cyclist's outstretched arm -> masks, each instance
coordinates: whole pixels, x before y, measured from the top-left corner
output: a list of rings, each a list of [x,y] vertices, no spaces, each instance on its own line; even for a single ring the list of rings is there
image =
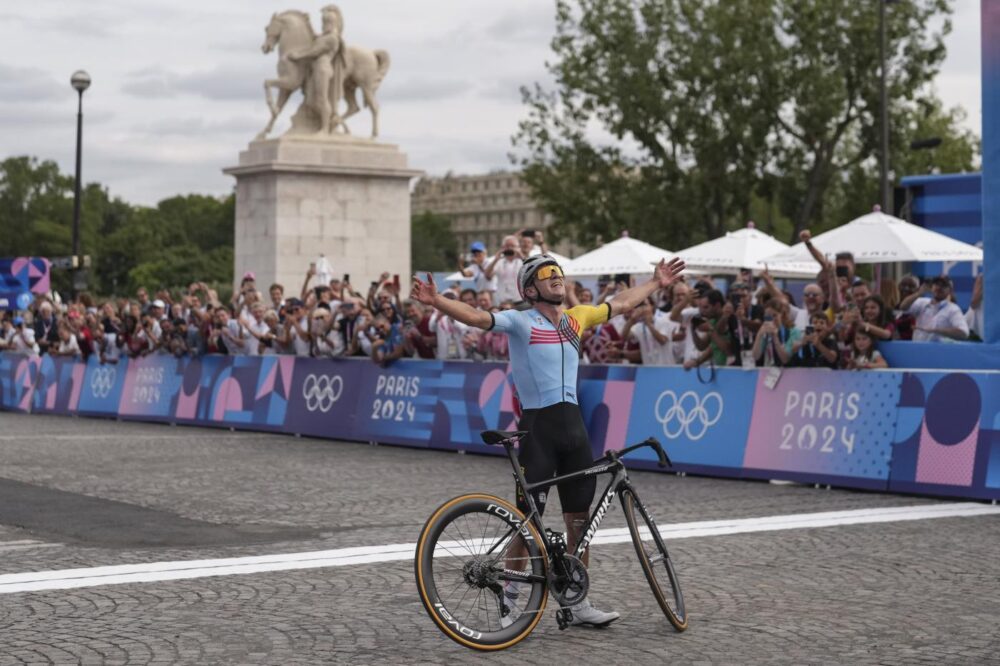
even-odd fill
[[[437,292],[436,284],[432,275],[427,273],[427,282],[422,281],[418,276],[414,277],[411,297],[424,304],[432,306],[441,312],[464,324],[486,330],[493,328],[493,317],[490,313],[476,309],[456,299],[445,298]]]
[[[648,298],[658,290],[669,286],[678,279],[685,267],[685,263],[679,258],[674,258],[668,263],[663,260],[657,266],[651,279],[645,283],[634,287],[620,293],[608,302],[611,308],[610,318],[630,311]]]

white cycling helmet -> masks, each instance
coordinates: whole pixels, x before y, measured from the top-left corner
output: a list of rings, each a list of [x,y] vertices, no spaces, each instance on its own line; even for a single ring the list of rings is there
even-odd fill
[[[522,265],[518,272],[517,279],[517,284],[520,296],[523,300],[527,300],[525,293],[525,289],[530,285],[538,269],[546,265],[554,265],[558,266],[558,261],[550,255],[546,254],[539,254],[531,256],[524,260]]]

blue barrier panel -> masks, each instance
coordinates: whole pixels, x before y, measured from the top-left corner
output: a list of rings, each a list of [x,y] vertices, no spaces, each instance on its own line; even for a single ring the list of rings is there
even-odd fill
[[[82,389],[76,408],[77,412],[84,415],[104,416],[117,417],[129,361],[123,357],[117,363],[107,364],[101,364],[97,358],[92,357],[87,361]]]
[[[363,371],[358,395],[355,427],[356,439],[434,448],[486,450],[479,437],[479,431],[496,425],[487,423],[479,406],[481,389],[486,378],[502,367],[487,363],[424,361],[404,360],[383,368],[371,364]]]
[[[889,468],[902,373],[883,371],[849,372],[820,371],[809,369],[784,369],[773,388],[768,385],[773,377],[769,371],[760,370],[744,460],[744,476],[755,478],[771,478],[884,490],[888,487]]]
[[[0,356],[0,409],[7,411],[26,413],[30,412],[36,378],[41,361],[40,357],[10,352],[2,352]]]
[[[162,422],[173,422],[184,375],[190,360],[158,355],[132,359],[128,366],[119,406],[119,417],[129,419]]]
[[[224,380],[230,376],[230,370],[235,357],[214,355],[195,358],[183,358],[177,360],[180,379],[170,413],[170,422],[216,427],[224,425],[224,416],[228,386]]]
[[[311,359],[295,359],[294,366],[287,366],[282,358],[275,370],[273,384],[267,377],[261,391],[269,388],[273,391],[286,390],[288,400],[283,428],[284,432],[334,439],[358,440],[355,424],[361,390],[362,377],[368,365],[363,362],[346,359],[327,360]]]
[[[891,368],[908,369],[975,370],[1000,370],[1000,344],[990,344],[969,342],[957,343],[923,343],[908,341],[897,341],[888,343],[880,343],[879,348]]]
[[[997,497],[1000,487],[988,493],[988,468],[998,424],[997,420],[1000,409],[996,401],[998,375],[962,373],[911,372],[904,375],[898,408],[898,418],[894,440],[889,490],[969,497]]]
[[[76,413],[85,378],[86,366],[83,362],[70,357],[54,357],[46,355],[42,357],[35,383],[32,407],[33,412],[65,415]]]
[[[739,477],[743,463],[745,443],[753,406],[757,372],[738,369],[718,369],[713,380],[702,383],[696,372],[675,368],[638,368],[627,438],[629,443],[636,443],[652,436],[660,440],[678,470]],[[652,451],[644,450],[634,455],[653,461],[657,459]]]
[[[585,425],[587,429],[594,457],[600,457],[609,449],[619,450],[631,443],[627,440],[629,418],[635,383],[636,366],[581,366],[578,379],[578,400]]]
[[[704,384],[696,373],[674,368],[587,365],[580,370],[579,399],[595,455],[656,435],[681,470],[718,475],[785,479],[892,491],[1000,499],[1000,372],[836,372],[803,369],[774,372],[720,369]],[[114,365],[2,353],[0,357],[0,409],[58,414],[77,413],[304,434],[333,439],[368,441],[499,454],[503,451],[480,443],[480,430],[516,428],[508,366],[502,364],[405,360],[384,369],[364,360],[210,356],[192,360],[157,355]],[[636,465],[653,468],[654,455],[643,451]]]

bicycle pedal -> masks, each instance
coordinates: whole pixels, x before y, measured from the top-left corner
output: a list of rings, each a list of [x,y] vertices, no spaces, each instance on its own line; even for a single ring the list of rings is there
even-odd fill
[[[564,609],[560,609],[556,611],[556,618],[558,627],[560,630],[564,630],[572,623],[573,619],[572,611],[568,608]]]

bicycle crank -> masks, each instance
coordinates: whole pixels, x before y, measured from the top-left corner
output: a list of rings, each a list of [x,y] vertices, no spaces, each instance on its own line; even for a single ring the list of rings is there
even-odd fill
[[[586,598],[589,588],[589,575],[585,565],[579,558],[567,554],[555,559],[548,575],[551,593],[561,607],[573,606],[581,602]]]

